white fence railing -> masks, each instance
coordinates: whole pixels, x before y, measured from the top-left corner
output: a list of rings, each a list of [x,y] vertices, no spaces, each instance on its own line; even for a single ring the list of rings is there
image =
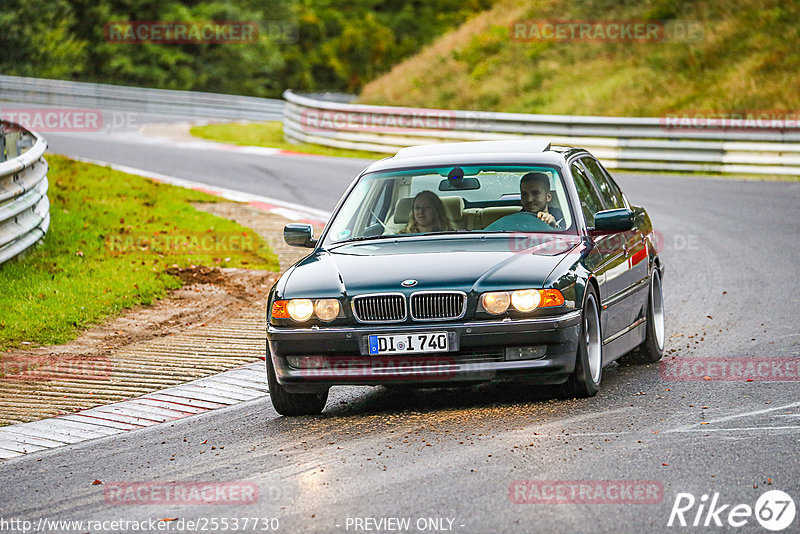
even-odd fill
[[[443,142],[517,138],[521,136],[539,138],[553,143],[587,148],[610,168],[636,170],[690,171],[781,175],[800,175],[800,125],[796,119],[783,121],[730,119],[720,120],[684,117],[640,118],[517,114],[356,105],[317,100],[286,91],[284,97],[287,103],[284,109],[284,136],[290,141],[392,154],[404,146]]]
[[[0,75],[0,100],[56,106],[93,108],[159,114],[192,118],[251,120],[255,121],[280,120],[284,104],[281,100],[188,91],[178,91],[32,78]]]
[[[0,264],[18,255],[42,239],[48,230],[50,223],[47,175],[48,167],[43,155],[48,145],[43,138],[16,125],[6,122],[0,122]]]

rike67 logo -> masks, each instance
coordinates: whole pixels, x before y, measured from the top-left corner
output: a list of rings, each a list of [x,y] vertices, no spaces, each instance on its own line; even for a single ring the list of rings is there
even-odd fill
[[[701,527],[707,530],[711,527],[737,528],[752,524],[753,517],[764,528],[770,531],[781,531],[794,524],[796,509],[793,499],[785,492],[778,490],[771,490],[762,494],[757,500],[754,507],[747,504],[731,504],[720,501],[720,494],[715,492],[712,496],[704,493],[698,500],[692,493],[678,493],[672,507],[667,526],[690,527]]]

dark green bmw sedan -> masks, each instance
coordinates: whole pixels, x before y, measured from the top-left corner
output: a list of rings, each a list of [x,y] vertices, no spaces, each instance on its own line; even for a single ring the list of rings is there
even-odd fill
[[[620,358],[635,362],[653,362],[661,359],[664,345],[663,271],[650,218],[642,207],[632,206],[605,168],[588,151],[530,140],[512,140],[438,144],[407,148],[366,168],[350,185],[319,238],[307,224],[288,224],[283,232],[287,244],[310,248],[310,254],[285,271],[269,293],[267,374],[274,409],[284,415],[314,414],[323,411],[331,385],[450,386],[496,380],[523,380],[536,384],[557,384],[566,396],[592,396],[599,390],[604,366]]]

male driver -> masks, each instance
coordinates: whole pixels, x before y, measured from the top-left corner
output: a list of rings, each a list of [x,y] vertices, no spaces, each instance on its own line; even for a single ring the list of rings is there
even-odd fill
[[[541,172],[531,172],[526,174],[521,178],[520,187],[522,211],[533,213],[540,219],[552,227],[558,227],[559,223],[563,216],[558,208],[549,208],[548,205],[552,198],[550,190],[550,184],[548,175]]]
[[[500,218],[486,227],[485,231],[515,231],[546,232],[554,228],[559,229],[563,216],[562,212],[556,208],[549,208],[548,204],[552,198],[549,185],[549,176],[541,172],[531,172],[524,175],[521,179],[520,184],[521,202],[522,210]]]

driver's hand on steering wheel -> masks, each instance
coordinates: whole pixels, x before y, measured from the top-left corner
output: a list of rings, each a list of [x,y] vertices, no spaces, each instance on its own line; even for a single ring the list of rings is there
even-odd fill
[[[546,212],[541,211],[537,213],[537,217],[544,222],[551,226],[556,226],[556,221],[555,217],[551,214]]]

